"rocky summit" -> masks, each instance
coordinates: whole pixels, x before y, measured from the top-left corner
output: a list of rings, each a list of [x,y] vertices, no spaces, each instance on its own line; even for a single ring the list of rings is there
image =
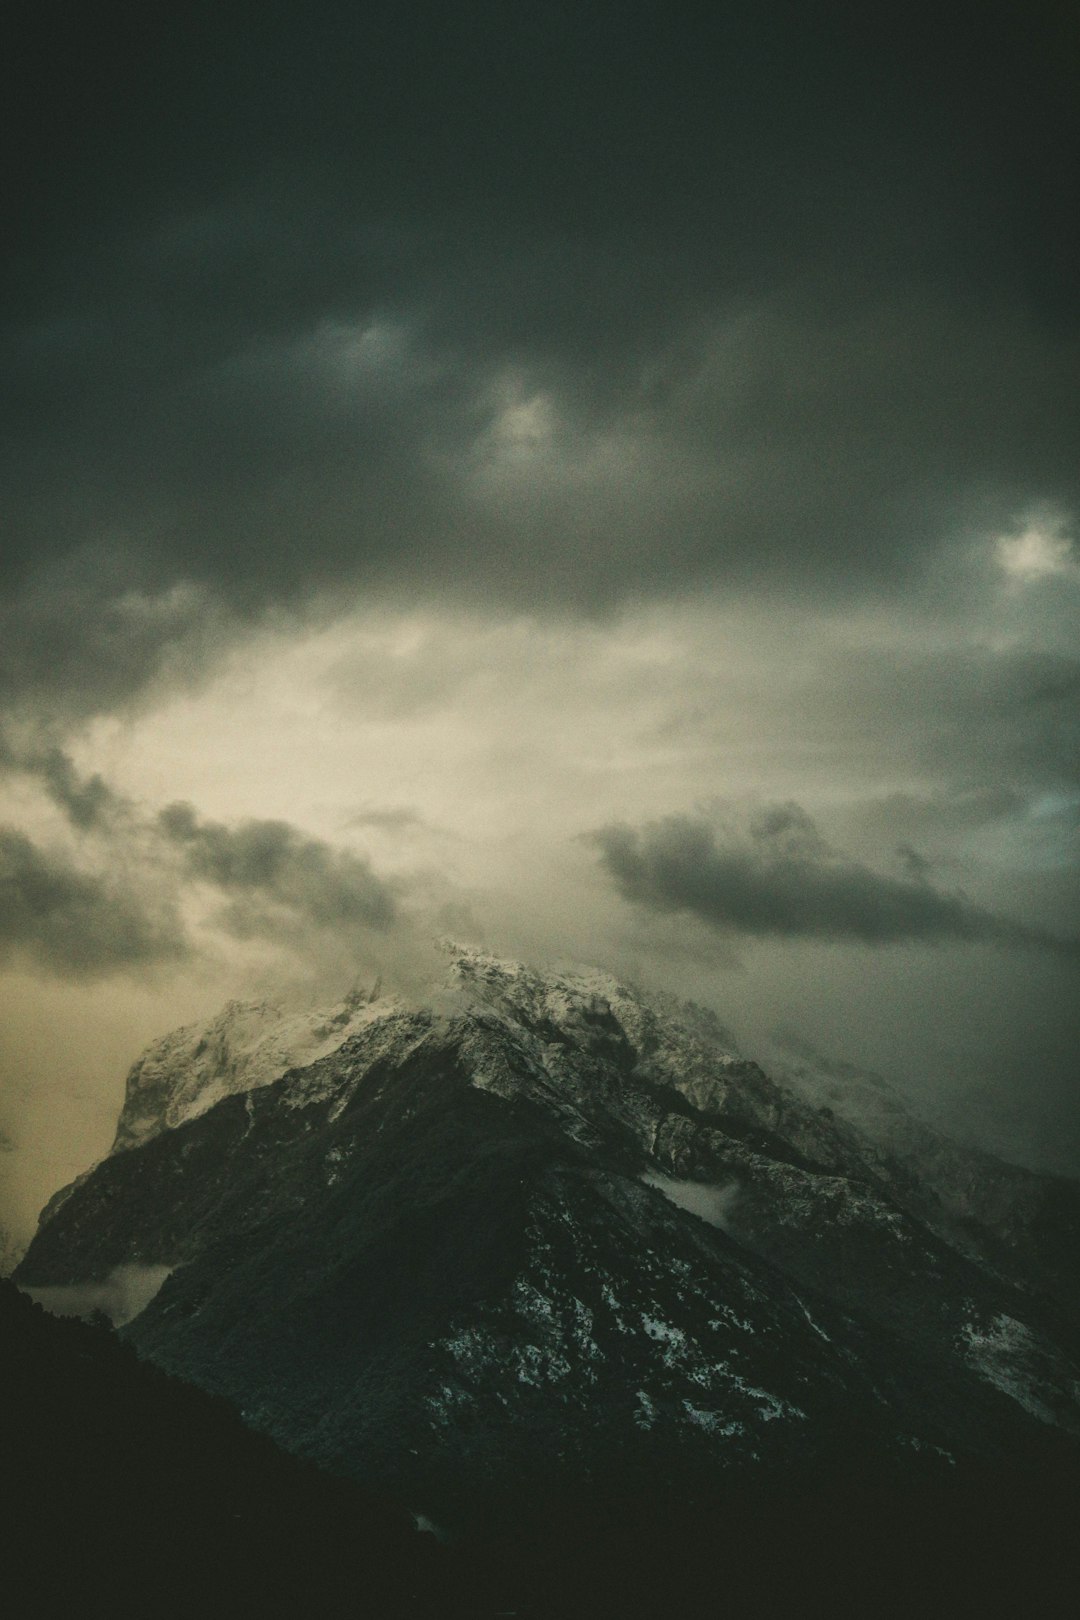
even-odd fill
[[[228,1399],[287,1447],[393,1496],[453,1535],[504,1536],[554,1503],[700,1502],[713,1492],[798,1491],[835,1478],[948,1482],[961,1469],[1070,1467],[1080,1444],[1080,1186],[1002,1163],[921,1125],[874,1079],[798,1061],[770,1078],[707,1010],[638,992],[599,972],[538,972],[473,951],[454,950],[445,983],[428,1006],[374,993],[299,1019],[262,1004],[233,1004],[208,1028],[171,1035],[133,1068],[113,1154],[50,1203],[16,1279],[29,1290],[84,1290],[142,1270],[164,1284],[122,1331],[142,1355]]]

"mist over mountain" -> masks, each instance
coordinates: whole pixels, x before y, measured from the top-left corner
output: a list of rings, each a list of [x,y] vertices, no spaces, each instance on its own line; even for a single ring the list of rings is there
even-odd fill
[[[236,1404],[247,1421],[298,1453],[396,1499],[507,1573],[522,1613],[632,1613],[635,1581],[645,1614],[661,1590],[686,1596],[723,1572],[754,1613],[798,1590],[817,1603],[832,1582],[842,1612],[948,1613],[959,1592],[1049,1594],[1073,1567],[1060,1518],[1075,1506],[1080,1464],[1080,1184],[1010,1166],[919,1123],[879,1079],[793,1050],[770,1077],[704,1008],[643,994],[601,971],[537,971],[472,950],[452,949],[442,991],[424,1004],[373,991],[299,1020],[264,1003],[234,1003],[208,1025],[166,1036],[132,1068],[113,1153],[50,1203],[16,1280],[51,1305],[81,1310],[138,1276],[149,1284],[121,1332],[140,1355]],[[802,1572],[762,1570],[765,1542],[787,1533]],[[641,1571],[639,1539],[652,1536],[655,1559]],[[903,1539],[916,1528],[924,1550],[914,1561]],[[858,1526],[838,1548],[841,1522]]]

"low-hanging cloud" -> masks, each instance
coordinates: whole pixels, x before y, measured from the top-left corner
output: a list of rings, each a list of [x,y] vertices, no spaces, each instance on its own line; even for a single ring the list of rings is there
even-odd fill
[[[348,943],[364,932],[385,933],[398,918],[395,886],[378,876],[363,856],[308,836],[286,821],[250,820],[232,827],[199,817],[191,805],[174,802],[150,820],[98,775],[84,776],[61,749],[53,746],[18,750],[7,747],[0,764],[35,779],[63,813],[78,841],[75,845],[43,844],[18,827],[0,824],[0,959],[58,979],[90,980],[194,961],[199,950],[184,915],[200,885],[224,902],[211,920],[236,939],[266,938],[295,951],[319,935]]]
[[[156,824],[166,840],[181,852],[186,876],[218,888],[230,901],[220,921],[239,937],[281,934],[283,918],[339,934],[371,929],[386,930],[395,920],[397,909],[392,887],[377,875],[366,858],[304,835],[284,820],[248,820],[232,828],[211,820],[201,820],[191,804],[175,803],[162,810]]]
[[[61,978],[94,979],[120,971],[137,971],[181,959],[187,954],[188,945],[182,923],[171,899],[141,894],[131,882],[80,869],[63,851],[42,849],[17,828],[0,827],[0,958],[31,964]]]
[[[705,816],[672,815],[638,829],[613,823],[589,835],[600,851],[602,863],[624,898],[650,911],[689,913],[715,928],[748,936],[857,942],[877,946],[903,942],[970,941],[1034,947],[1080,959],[1080,940],[1063,939],[994,914],[958,894],[943,892],[918,876],[893,877],[833,852],[805,811],[795,803],[770,807],[754,818],[745,832],[718,827]]]
[[[52,1315],[91,1318],[98,1313],[105,1314],[116,1328],[127,1324],[149,1305],[171,1273],[172,1268],[165,1265],[124,1264],[114,1267],[104,1279],[77,1284],[29,1288],[24,1291]]]

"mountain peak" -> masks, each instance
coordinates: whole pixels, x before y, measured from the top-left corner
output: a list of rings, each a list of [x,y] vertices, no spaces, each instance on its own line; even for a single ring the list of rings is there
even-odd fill
[[[557,1039],[579,1038],[604,1026],[647,1048],[661,1008],[663,1020],[710,1047],[716,1056],[736,1057],[735,1039],[705,1009],[680,1005],[671,997],[647,997],[600,968],[579,965],[543,970],[472,947],[442,940],[440,947],[449,959],[444,973],[413,1001],[382,990],[381,980],[326,1005],[300,1009],[272,999],[231,1000],[208,1022],[185,1025],[156,1040],[141,1054],[127,1075],[125,1097],[111,1152],[127,1151],[206,1112],[223,1098],[271,1084],[291,1069],[305,1067],[336,1051],[350,1036],[391,1015],[413,1010],[444,1021],[471,1012],[506,1017]]]
[[[126,1076],[125,1098],[111,1152],[127,1151],[202,1114],[225,1097],[272,1083],[289,1069],[314,1062],[338,1048],[344,1039],[394,1005],[394,998],[382,996],[378,982],[370,992],[355,990],[327,1007],[298,1010],[269,999],[231,1000],[207,1023],[192,1023],[167,1033],[143,1052]]]

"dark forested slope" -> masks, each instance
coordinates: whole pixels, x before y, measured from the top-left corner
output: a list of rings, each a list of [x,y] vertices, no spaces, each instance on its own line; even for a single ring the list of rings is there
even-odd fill
[[[140,1360],[107,1326],[51,1317],[8,1282],[0,1281],[0,1478],[3,1484],[4,1599],[7,1612],[19,1617],[110,1613],[122,1616],[293,1615],[372,1617],[445,1614],[454,1587],[448,1557],[430,1536],[417,1534],[408,1514],[288,1456],[270,1440],[247,1429],[228,1405]]]

